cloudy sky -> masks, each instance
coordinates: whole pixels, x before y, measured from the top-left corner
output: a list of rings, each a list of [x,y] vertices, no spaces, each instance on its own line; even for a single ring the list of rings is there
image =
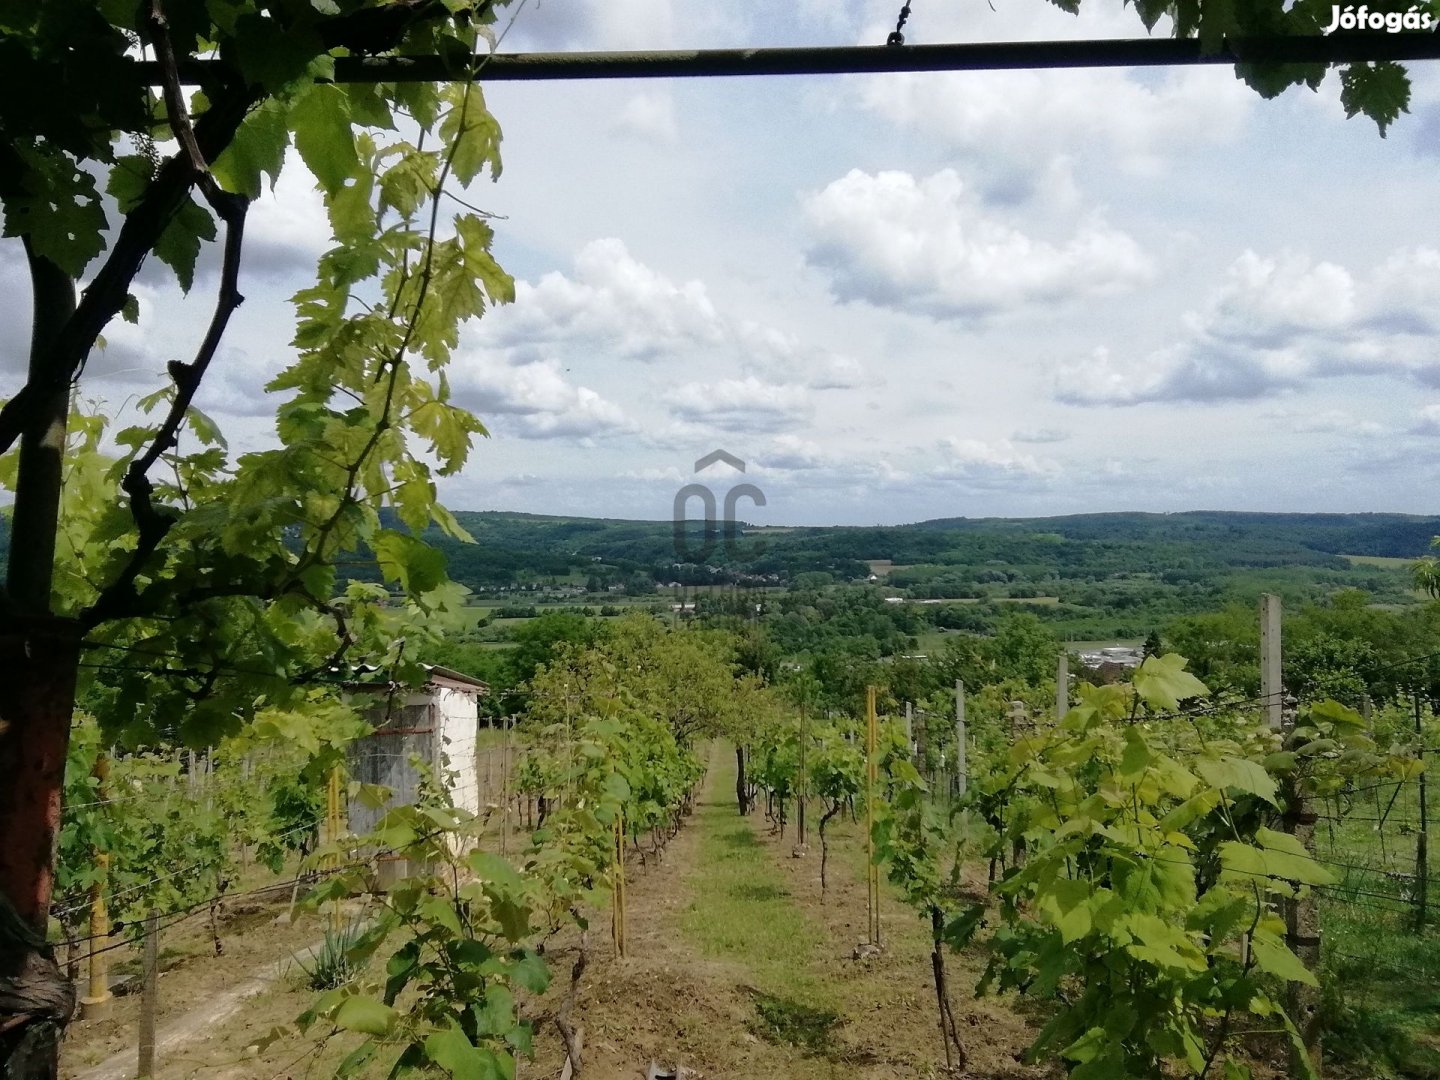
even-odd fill
[[[1337,80],[1265,103],[1222,68],[493,85],[485,93],[505,132],[503,178],[472,185],[470,199],[498,214],[496,255],[517,280],[517,302],[470,327],[452,370],[457,394],[493,431],[444,496],[452,507],[664,519],[698,457],[719,446],[742,458],[768,504],[743,516],[770,523],[890,523],[934,517],[1199,509],[1440,512],[1436,454],[1440,447],[1440,240],[1433,200],[1440,189],[1440,66],[1415,65],[1416,102],[1386,138],[1340,109]],[[883,42],[899,3],[859,1],[529,0],[504,49],[618,49]],[[326,240],[318,200],[294,171],[255,214],[243,307],[203,402],[242,443],[263,440],[269,404],[255,388],[284,355],[289,296]],[[906,33],[911,42],[1141,36],[1139,18],[1117,0],[1088,0],[1079,19],[1038,0],[919,0]],[[198,338],[211,298],[203,285],[165,328],[117,329],[86,390],[118,408],[164,360],[168,337]],[[175,310],[173,293],[157,272],[140,297],[147,310]],[[25,286],[0,264],[0,299],[15,310]],[[12,356],[25,336],[17,316],[0,342]]]

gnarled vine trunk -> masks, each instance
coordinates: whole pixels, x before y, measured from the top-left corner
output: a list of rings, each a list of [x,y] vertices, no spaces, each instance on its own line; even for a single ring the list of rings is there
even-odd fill
[[[944,1047],[947,1068],[964,1071],[967,1061],[967,1055],[960,1040],[948,993],[948,983],[944,966],[943,915],[939,907],[931,905],[930,912],[932,931],[932,972],[937,998],[940,1031]]]
[[[748,791],[745,764],[745,751],[743,746],[737,745],[735,751],[737,768],[736,793],[739,815],[745,815],[749,812]]]
[[[8,682],[0,701],[0,840],[0,1075],[10,1080],[49,1080],[57,1075],[59,1042],[75,1006],[75,991],[45,940],[53,882],[52,856],[59,826],[60,804],[73,701],[78,643],[68,625],[58,620],[30,620],[27,634],[14,623],[0,632],[0,668]]]

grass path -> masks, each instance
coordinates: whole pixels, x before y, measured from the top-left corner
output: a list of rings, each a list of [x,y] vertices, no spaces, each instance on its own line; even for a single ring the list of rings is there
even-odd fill
[[[790,885],[757,830],[754,815],[741,818],[734,803],[735,767],[732,755],[720,752],[707,780],[705,795],[691,823],[698,836],[698,857],[684,881],[692,899],[682,914],[681,929],[706,957],[733,965],[751,986],[765,994],[796,999],[817,1008],[834,1006],[835,995],[827,980],[816,973],[825,943],[825,928],[805,913],[791,895]]]

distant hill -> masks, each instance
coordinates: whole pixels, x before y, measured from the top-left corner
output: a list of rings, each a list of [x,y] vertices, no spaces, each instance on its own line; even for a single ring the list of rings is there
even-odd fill
[[[656,581],[700,584],[718,580],[787,581],[799,573],[821,571],[842,579],[866,577],[871,561],[963,567],[1026,566],[1061,576],[1087,577],[1134,571],[1207,574],[1227,569],[1302,566],[1340,570],[1348,565],[1341,555],[1415,558],[1425,553],[1432,537],[1440,534],[1440,518],[1397,514],[1278,514],[1217,511],[1088,514],[1038,518],[942,518],[905,525],[762,528],[742,526],[733,554],[718,544],[700,566],[676,557],[672,522],[542,515],[497,511],[460,511],[455,516],[477,543],[463,545],[432,530],[426,537],[446,552],[452,577],[472,587],[505,585],[527,580],[566,579],[610,585],[644,575]],[[8,515],[0,512],[0,554],[9,546]],[[701,549],[698,525],[690,525],[690,550]]]

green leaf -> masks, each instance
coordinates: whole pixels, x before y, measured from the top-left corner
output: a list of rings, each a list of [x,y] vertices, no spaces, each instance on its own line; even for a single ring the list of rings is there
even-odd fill
[[[1189,661],[1173,653],[1158,657],[1147,657],[1134,674],[1133,683],[1136,693],[1152,708],[1174,711],[1178,709],[1180,701],[1186,699],[1207,696],[1210,692],[1201,681],[1183,669]]]
[[[524,880],[510,863],[498,855],[488,852],[477,851],[469,853],[467,864],[479,881],[495,883],[505,889],[519,890],[524,888]]]
[[[1210,758],[1199,758],[1195,763],[1195,771],[1214,788],[1233,790],[1259,797],[1272,805],[1278,806],[1276,799],[1277,787],[1275,781],[1260,764],[1245,758],[1227,757],[1218,759]]]
[[[1348,65],[1341,73],[1341,101],[1348,118],[1362,112],[1375,121],[1382,137],[1386,135],[1388,126],[1404,112],[1408,112],[1411,93],[1410,79],[1402,66],[1392,61],[1378,61],[1373,63],[1359,62]]]
[[[492,899],[491,909],[496,919],[500,924],[505,937],[512,942],[523,942],[530,935],[530,919],[531,909],[529,905],[517,902],[507,898],[497,897]]]
[[[378,1036],[387,1035],[395,1025],[398,1015],[394,1009],[373,998],[358,995],[346,998],[336,1012],[334,1021],[337,1026],[353,1031]]]
[[[1260,827],[1256,833],[1257,846],[1234,841],[1224,842],[1220,847],[1222,869],[1240,878],[1260,878],[1317,886],[1333,884],[1336,880],[1333,875],[1310,856],[1295,837]]]
[[[355,1074],[373,1059],[378,1049],[377,1044],[372,1040],[367,1040],[343,1059],[337,1068],[336,1073],[337,1077],[348,1077]]]
[[[204,445],[224,448],[228,445],[218,425],[206,414],[196,406],[192,405],[187,408],[186,418],[197,437]]]
[[[510,969],[510,977],[514,984],[535,994],[543,994],[551,980],[551,976],[544,958],[533,952],[525,951]]]
[[[1367,722],[1361,713],[1338,702],[1328,699],[1311,704],[1309,712],[1312,722],[1323,721],[1332,725],[1336,734],[1364,732],[1367,728]]]
[[[269,175],[272,188],[281,171],[290,139],[284,104],[273,98],[267,100],[249,114],[228,146],[213,164],[211,171],[224,189],[254,199],[262,193],[262,175]]]
[[[4,236],[29,236],[34,253],[53,262],[73,278],[79,278],[91,260],[105,249],[104,233],[107,223],[93,175],[76,167],[68,156],[57,151],[45,152],[24,148],[18,155],[26,167],[10,180],[12,186],[20,186],[24,191],[6,194]]]
[[[1053,881],[1038,892],[1036,899],[1036,908],[1060,932],[1062,940],[1067,945],[1087,935],[1093,926],[1092,894],[1089,882],[1062,878]]]
[[[193,284],[195,266],[203,241],[213,241],[217,235],[213,216],[188,196],[161,235],[154,249],[156,256],[173,270],[183,291],[188,292]]]
[[[1234,0],[1206,0],[1200,7],[1198,30],[1198,36],[1201,50],[1203,54],[1213,54],[1219,52],[1224,47],[1224,38],[1236,36],[1240,30]]]
[[[424,1044],[425,1056],[457,1080],[504,1080],[505,1074],[494,1051],[474,1046],[457,1025],[427,1037]]]
[[[445,579],[446,560],[443,553],[414,538],[392,530],[382,530],[372,545],[380,568],[386,580],[397,582],[407,593],[423,593],[438,587]]]
[[[1318,987],[1318,979],[1285,944],[1279,937],[1265,930],[1257,929],[1251,937],[1251,948],[1256,964],[1261,970],[1285,980]]]
[[[327,195],[335,195],[358,171],[359,161],[352,124],[349,98],[344,89],[332,83],[315,83],[292,104],[290,116],[296,148]]]
[[[128,214],[140,202],[152,179],[150,159],[142,155],[124,155],[117,158],[111,169],[107,183],[107,192],[114,198],[121,213]]]
[[[1208,966],[1204,954],[1193,940],[1188,937],[1184,930],[1158,917],[1142,913],[1131,913],[1120,922],[1137,939],[1126,947],[1126,951],[1137,959],[1162,967],[1191,971],[1204,971]]]

